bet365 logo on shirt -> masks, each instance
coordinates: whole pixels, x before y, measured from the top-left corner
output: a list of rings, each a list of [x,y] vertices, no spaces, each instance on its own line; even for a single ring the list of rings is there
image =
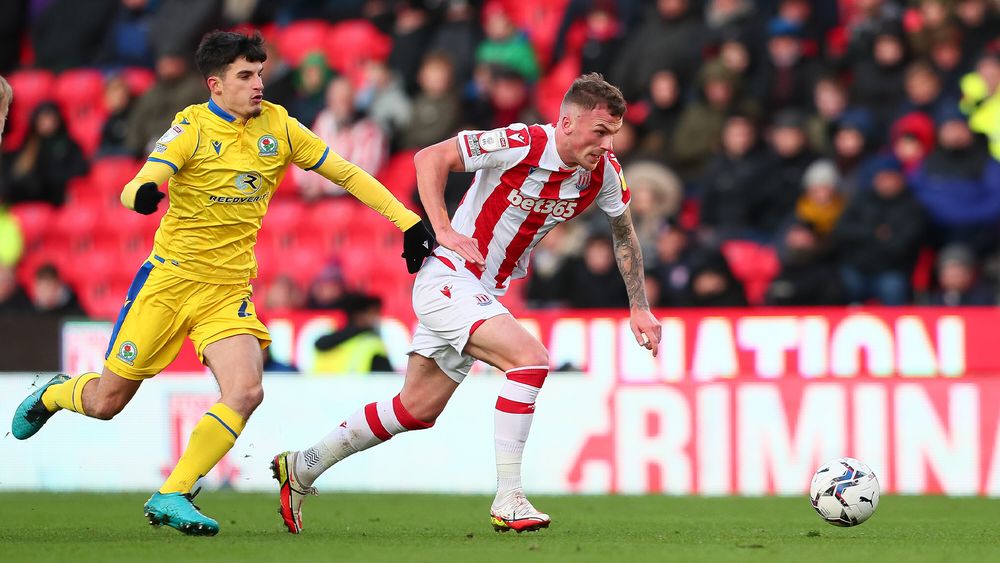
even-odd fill
[[[535,198],[522,195],[519,190],[513,189],[508,196],[508,200],[513,206],[518,207],[523,210],[539,213],[550,214],[557,218],[562,218],[567,219],[573,216],[578,202],[561,200]]]

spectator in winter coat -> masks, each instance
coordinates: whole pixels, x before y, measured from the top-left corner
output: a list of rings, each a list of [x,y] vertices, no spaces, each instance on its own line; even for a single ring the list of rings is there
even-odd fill
[[[44,102],[35,109],[31,119],[31,129],[23,145],[10,156],[9,166],[5,166],[5,184],[1,198],[10,204],[27,201],[39,201],[59,205],[64,203],[69,179],[87,173],[88,165],[79,146],[69,135],[66,125],[58,106],[51,102]]]
[[[726,119],[722,134],[722,150],[713,159],[706,172],[702,188],[701,212],[700,225],[703,238],[716,243],[733,238],[761,238],[751,232],[753,207],[757,196],[756,192],[762,184],[767,164],[767,154],[758,139],[757,125],[749,116],[736,114]]]
[[[835,262],[831,260],[828,250],[822,242],[821,236],[809,222],[795,221],[785,232],[779,250],[781,261],[781,271],[768,288],[765,300],[769,305],[808,306],[836,305],[843,303],[843,289],[838,276]]]
[[[839,178],[835,165],[831,161],[823,159],[813,162],[806,170],[802,181],[804,192],[799,198],[796,204],[795,216],[800,221],[808,225],[820,239],[826,239],[832,231],[844,209],[846,203],[844,198],[838,190]]]
[[[833,124],[831,135],[831,144],[833,152],[833,159],[840,177],[840,189],[848,199],[860,191],[865,183],[864,172],[868,167],[876,146],[874,139],[874,122],[870,112],[862,108],[853,108],[844,112],[838,121]]]
[[[874,163],[871,190],[857,194],[842,215],[833,233],[833,239],[839,258],[842,279],[851,303],[863,303],[872,298],[885,305],[900,305],[908,302],[911,289],[910,280],[914,263],[923,239],[926,220],[924,212],[918,201],[909,193],[900,163],[892,157],[883,157]]]
[[[933,224],[933,242],[938,245],[954,242],[964,243],[980,255],[995,249],[1000,218],[1000,162],[991,159],[985,138],[971,132],[963,115],[954,107],[939,112],[937,130],[938,146],[911,176],[910,181],[914,194],[926,209]]]
[[[775,117],[770,136],[771,155],[766,174],[767,179],[756,187],[754,194],[755,202],[752,215],[754,228],[770,240],[777,235],[782,225],[794,212],[801,190],[801,184],[804,173],[817,156],[808,149],[805,131],[805,119],[803,114],[796,110],[784,110]]]

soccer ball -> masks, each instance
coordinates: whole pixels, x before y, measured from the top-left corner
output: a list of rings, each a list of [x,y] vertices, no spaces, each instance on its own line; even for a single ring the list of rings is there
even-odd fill
[[[810,499],[813,507],[822,519],[833,525],[847,527],[858,525],[869,519],[878,507],[880,491],[880,487],[875,475],[867,465],[853,458],[843,457],[824,463],[814,474],[810,488]]]

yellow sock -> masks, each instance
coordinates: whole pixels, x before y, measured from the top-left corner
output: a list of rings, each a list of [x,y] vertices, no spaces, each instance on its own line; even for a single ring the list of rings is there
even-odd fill
[[[101,378],[99,373],[89,372],[59,384],[48,387],[42,395],[41,399],[46,409],[52,412],[63,409],[86,415],[83,404],[82,397],[85,385],[92,380]]]
[[[201,419],[193,430],[187,447],[174,469],[158,492],[165,494],[178,492],[183,493],[190,492],[197,480],[212,469],[232,447],[245,425],[245,421],[239,414],[223,403],[215,403]]]

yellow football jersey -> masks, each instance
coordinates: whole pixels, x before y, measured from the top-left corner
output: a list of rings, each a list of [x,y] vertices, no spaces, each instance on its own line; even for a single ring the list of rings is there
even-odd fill
[[[269,202],[291,163],[309,171],[323,166],[324,175],[354,172],[356,167],[344,160],[279,105],[263,101],[261,114],[243,123],[211,100],[206,103],[190,106],[178,113],[170,128],[158,141],[143,170],[156,163],[169,167],[171,174],[168,186],[170,205],[155,235],[153,255],[162,257],[171,273],[186,279],[216,283],[234,283],[256,277],[256,263],[253,248]],[[144,181],[141,172],[133,182]]]

